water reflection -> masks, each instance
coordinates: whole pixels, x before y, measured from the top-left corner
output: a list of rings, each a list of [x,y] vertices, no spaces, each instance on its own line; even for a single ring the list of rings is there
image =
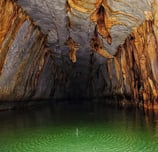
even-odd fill
[[[66,101],[47,105],[36,108],[33,108],[25,110],[5,112],[0,112],[0,151],[5,152],[23,152],[30,151],[37,152],[41,151],[46,152],[84,152],[82,151],[91,152],[113,152],[117,151],[124,152],[158,152],[158,113],[149,112],[145,114],[143,111],[135,110],[131,109],[125,110],[112,107],[107,107],[106,105],[94,103],[95,104],[90,104],[90,102],[75,103],[69,103]]]

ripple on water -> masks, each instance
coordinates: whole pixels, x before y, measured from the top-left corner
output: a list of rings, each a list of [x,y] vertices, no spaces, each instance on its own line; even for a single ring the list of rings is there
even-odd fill
[[[124,117],[118,113],[113,111],[106,115],[106,120],[100,121],[91,121],[92,116],[90,116],[90,120],[86,121],[80,118],[81,121],[73,121],[69,123],[64,120],[56,119],[54,120],[59,121],[57,125],[50,123],[46,126],[44,124],[40,126],[37,124],[34,126],[32,126],[33,122],[29,127],[21,128],[23,129],[16,128],[16,133],[12,130],[7,129],[7,125],[2,127],[7,130],[0,135],[0,152],[158,152],[158,137],[151,132],[154,130],[158,131],[154,128],[147,128],[145,124],[141,122],[143,119],[135,121],[134,117],[132,118],[125,119],[129,116],[124,115]],[[96,119],[94,113],[94,120]],[[38,116],[42,118],[42,115]],[[43,122],[45,122],[45,116]],[[3,124],[1,122],[0,126]],[[113,113],[112,117],[111,113]]]
[[[43,129],[40,131],[36,131],[32,132],[28,131],[29,132],[25,131],[25,133],[20,133],[16,135],[16,139],[11,143],[6,143],[6,148],[3,149],[3,152],[58,152],[84,152],[82,151],[91,152],[157,152],[158,148],[154,146],[157,144],[156,141],[151,144],[153,145],[148,145],[148,144],[145,139],[139,137],[136,133],[127,131],[125,129],[124,131],[117,129],[113,129],[101,128],[98,125],[96,128],[92,128],[82,127],[78,129],[78,136],[76,136],[75,129],[69,128],[65,129],[61,128],[55,131],[53,131],[54,127],[53,129],[48,131],[47,128]],[[7,147],[10,149],[12,150],[8,150]],[[96,130],[94,129],[99,128]]]

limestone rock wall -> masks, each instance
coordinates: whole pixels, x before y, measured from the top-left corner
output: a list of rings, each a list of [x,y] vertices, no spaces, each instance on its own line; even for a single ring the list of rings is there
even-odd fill
[[[107,65],[109,71],[109,75],[108,76],[110,80],[111,86],[111,90],[113,94],[121,94],[127,99],[132,99],[122,104],[128,104],[128,103],[148,108],[157,108],[158,104],[158,52],[157,33],[154,32],[154,18],[149,18],[151,19],[147,20],[142,24],[141,24],[139,28],[134,29],[132,33],[129,35],[124,44],[119,46],[115,59],[108,60]]]
[[[130,1],[126,2],[122,0],[96,0],[87,1],[67,0],[52,1],[46,0],[41,2],[40,0],[19,0],[19,3],[33,19],[33,22],[30,18],[13,0],[1,0],[0,3],[0,100],[20,100],[48,98],[72,98],[72,99],[100,97],[109,97],[125,99],[120,102],[123,104],[130,104],[150,108],[157,108],[158,94],[158,22],[157,12],[158,8],[158,4],[157,0],[153,0],[133,1],[138,4],[135,11],[133,11],[134,2]],[[138,7],[142,5],[142,10]],[[112,102],[116,102],[114,99]]]
[[[89,61],[84,61],[87,65],[80,64],[85,59],[79,59],[78,63],[74,64],[69,60],[68,56],[61,55],[50,49],[46,46],[47,42],[47,36],[42,33],[39,27],[37,27],[23,9],[19,7],[16,3],[10,0],[1,0],[0,3],[0,53],[0,101],[16,101],[37,99],[56,98],[76,98],[87,97],[87,88],[88,72]]]
[[[47,66],[47,71],[51,71],[52,67],[47,65],[48,63],[52,64],[52,59],[49,57],[51,53],[46,49],[45,45],[47,38],[44,34],[42,34],[40,30],[37,26],[33,25],[31,20],[21,8],[17,6],[15,2],[8,0],[1,0],[0,3],[0,100],[19,100],[26,99],[30,98],[34,96],[35,92],[40,86],[43,80],[46,86],[48,83],[50,86],[51,82],[45,78],[44,80],[40,79],[40,75],[43,73],[43,69]],[[42,87],[43,92],[45,89],[49,92],[50,89]],[[47,75],[51,74],[49,72]]]

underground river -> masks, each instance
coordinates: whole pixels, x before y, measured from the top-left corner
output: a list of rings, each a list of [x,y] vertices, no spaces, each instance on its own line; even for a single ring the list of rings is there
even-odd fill
[[[44,105],[37,107],[33,107],[26,109],[17,110],[0,112],[0,152],[158,152],[158,115],[152,112],[145,114],[141,111],[130,109],[126,110],[95,103],[91,104],[87,102],[83,103],[78,103],[74,104],[65,102],[61,103]]]

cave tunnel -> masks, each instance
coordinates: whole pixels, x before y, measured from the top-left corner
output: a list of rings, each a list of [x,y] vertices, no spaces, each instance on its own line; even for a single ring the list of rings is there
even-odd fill
[[[135,0],[0,0],[0,123],[0,152],[94,152],[158,152],[158,51],[158,0],[143,0],[139,1]]]

